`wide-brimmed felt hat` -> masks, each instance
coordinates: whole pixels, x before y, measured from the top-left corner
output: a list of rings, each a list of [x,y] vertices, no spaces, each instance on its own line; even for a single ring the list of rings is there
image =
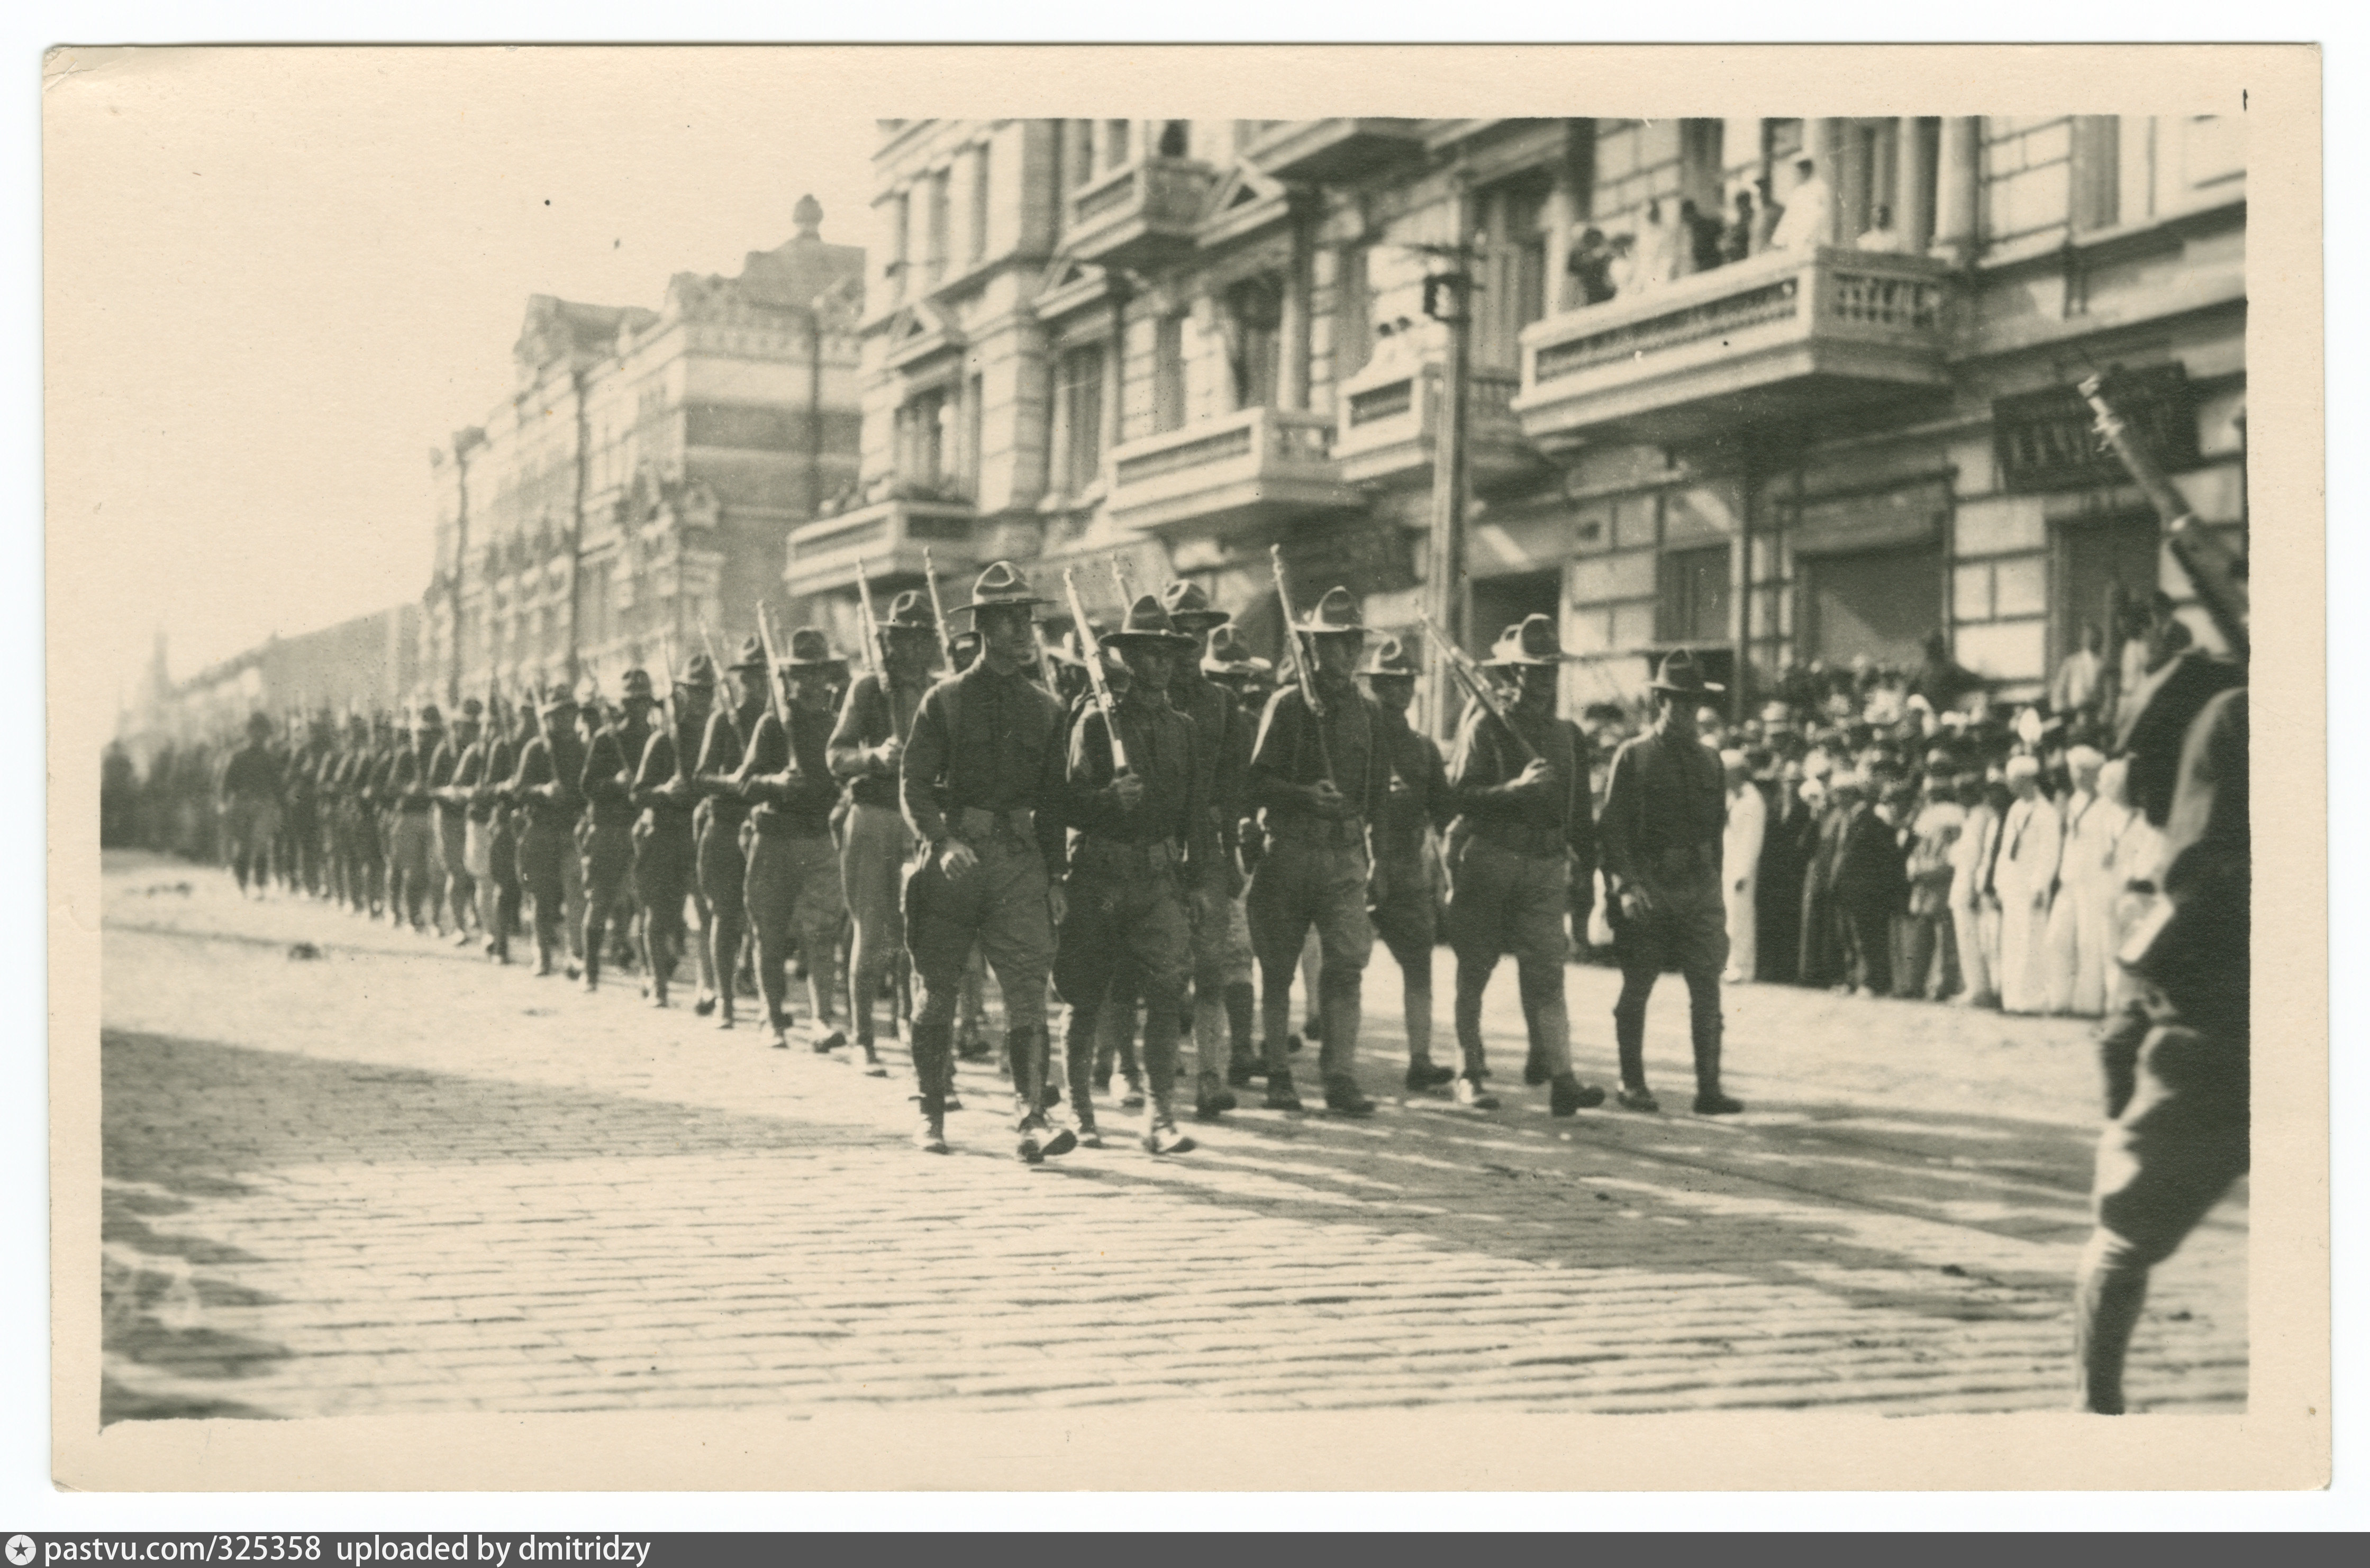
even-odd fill
[[[250,732],[268,734],[273,730],[273,723],[268,715],[259,711],[250,713],[246,722],[246,728]]]
[[[951,615],[1000,606],[1031,607],[1050,601],[1035,594],[1025,574],[1007,561],[998,560],[985,568],[975,582],[971,602],[948,612]]]
[[[443,724],[441,711],[432,704],[423,705],[415,711],[411,727],[417,731],[429,731],[441,730]]]
[[[935,632],[938,623],[926,593],[917,589],[908,589],[899,593],[892,600],[887,613],[879,623],[882,630],[907,630],[922,632]]]
[[[569,685],[556,682],[546,691],[539,710],[546,715],[573,710],[578,706],[576,693]]]
[[[1221,625],[1214,630],[1201,664],[1202,672],[1214,675],[1240,675],[1248,673],[1252,661],[1252,657],[1238,630],[1231,625]]]
[[[1724,684],[1704,681],[1700,668],[1690,650],[1680,648],[1667,656],[1651,684],[1652,691],[1687,694],[1720,693],[1726,690]]]
[[[1103,641],[1121,649],[1132,645],[1176,650],[1197,647],[1197,639],[1179,633],[1161,600],[1149,594],[1140,596],[1131,604],[1120,627],[1101,636]]]
[[[1385,636],[1368,648],[1355,673],[1362,676],[1377,677],[1417,678],[1421,672],[1416,661],[1402,640],[1396,636]]]
[[[1566,659],[1553,617],[1536,612],[1515,624],[1508,626],[1494,645],[1485,664],[1494,667],[1552,667]]]
[[[638,668],[626,670],[621,679],[621,700],[653,700],[654,694],[652,680],[646,670]]]
[[[742,640],[733,662],[726,668],[731,670],[754,670],[761,671],[765,669],[766,663],[763,639],[755,635],[751,635]]]
[[[1338,585],[1326,590],[1306,620],[1296,623],[1294,629],[1298,632],[1317,635],[1362,633],[1365,630],[1359,602],[1346,589]]]
[[[833,650],[826,634],[821,628],[806,627],[792,632],[787,655],[782,661],[783,669],[789,670],[822,667],[844,664],[846,658]]]
[[[1187,579],[1170,583],[1160,596],[1160,602],[1171,622],[1180,632],[1193,634],[1232,621],[1231,612],[1215,607],[1202,586]]]
[[[458,716],[465,721],[475,721],[480,717],[484,711],[484,704],[477,697],[466,697],[461,704]]]
[[[717,683],[718,676],[713,659],[705,651],[694,655],[688,662],[683,674],[676,679],[674,684],[683,688],[694,690],[712,690]]]

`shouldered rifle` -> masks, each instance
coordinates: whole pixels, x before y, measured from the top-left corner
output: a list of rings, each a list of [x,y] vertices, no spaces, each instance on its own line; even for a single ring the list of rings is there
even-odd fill
[[[1115,552],[1107,557],[1109,567],[1120,594],[1121,602],[1123,609],[1133,605],[1134,598],[1130,581],[1120,555]]]
[[[1536,751],[1513,725],[1509,705],[1472,657],[1448,638],[1423,612],[1418,611],[1417,621],[1470,697],[1494,716],[1521,750],[1526,762],[1537,759]]]
[[[2078,383],[2078,392],[2097,416],[2096,429],[2142,488],[2164,522],[2164,536],[2233,656],[2243,660],[2249,657],[2249,587],[2239,573],[2240,562],[2223,542],[2208,532],[2149,453],[2137,441],[2107,396],[2102,375],[2093,374]]]
[[[881,685],[885,693],[887,676],[887,651],[871,597],[866,562],[859,556],[855,563],[856,578],[864,631],[863,644],[867,669]]]
[[[1327,714],[1315,684],[1314,635],[1302,632],[1294,608],[1279,545],[1270,545],[1272,572],[1288,635],[1294,639],[1295,676],[1316,735],[1325,779],[1339,788],[1325,727]]]
[[[770,625],[770,612],[762,602],[757,606],[759,635],[767,665],[765,685],[769,711],[783,728],[787,743],[789,728],[778,688],[778,675],[781,666]]]
[[[1117,726],[1113,702],[1109,692],[1102,667],[1100,646],[1084,612],[1072,571],[1065,568],[1064,574],[1067,599],[1076,624],[1092,692],[1104,716],[1114,773],[1130,772],[1126,751]]]
[[[926,586],[943,663],[949,675],[956,673],[950,633],[939,592],[930,547],[925,545],[923,553]]]

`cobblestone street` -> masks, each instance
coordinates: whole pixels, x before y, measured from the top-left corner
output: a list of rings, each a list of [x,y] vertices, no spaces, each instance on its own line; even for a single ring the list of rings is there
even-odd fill
[[[1559,1123],[1520,1081],[1523,1049],[1511,965],[1495,980],[1489,1021],[1502,1112],[1475,1113],[1401,1092],[1397,973],[1379,945],[1369,979],[1363,1083],[1382,1106],[1369,1121],[1246,1110],[1194,1133],[1201,1151],[1157,1163],[1135,1145],[1136,1117],[1109,1115],[1110,1145],[1027,1168],[1013,1160],[1002,1086],[987,1066],[964,1064],[948,1160],[912,1150],[902,1048],[889,1080],[639,1001],[629,975],[595,997],[307,900],[239,901],[225,874],[146,856],[109,855],[104,943],[105,1417],[739,1407],[802,1413],[923,1401],[980,1410],[1170,1401],[1240,1411],[1455,1404],[1591,1412],[1826,1406],[1904,1412],[2061,1409],[2069,1402],[2067,1280],[2081,1240],[2098,1087],[2086,1024],[1748,986],[1728,993],[1730,1086],[1751,1109],[1725,1122],[1688,1116],[1685,993],[1674,976],[1656,993],[1648,1059],[1670,1115],[1593,1110]],[[2129,1379],[2143,1409],[2235,1411],[2247,1398],[2246,1218],[2243,1186],[2157,1275]],[[1582,1076],[1610,1080],[1613,970],[1575,966],[1569,983]],[[1435,968],[1444,1041],[1452,959]]]

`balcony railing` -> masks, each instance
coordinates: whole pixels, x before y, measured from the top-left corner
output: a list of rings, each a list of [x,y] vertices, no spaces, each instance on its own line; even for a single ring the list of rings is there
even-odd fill
[[[1430,484],[1435,448],[1445,409],[1444,383],[1439,363],[1401,360],[1370,365],[1344,383],[1341,419],[1334,448],[1343,479],[1350,484],[1397,486]],[[1467,376],[1467,469],[1477,482],[1485,484],[1532,471],[1540,464],[1509,406],[1520,384],[1517,376],[1500,371],[1476,370]]]
[[[892,498],[802,525],[789,534],[784,579],[790,593],[804,595],[853,585],[860,560],[874,578],[904,575],[917,576],[923,571],[923,550],[928,546],[940,571],[971,565],[976,517],[972,506],[963,502]]]
[[[1329,119],[1283,121],[1258,138],[1246,152],[1250,162],[1277,178],[1315,183],[1340,183],[1359,179],[1405,158],[1421,156],[1424,149],[1423,121],[1407,119]]]
[[[1942,388],[1954,282],[1948,264],[1918,256],[1822,249],[1767,255],[1677,280],[1659,289],[1549,317],[1523,330],[1523,383],[1511,406],[1533,442],[1553,451],[1609,434],[1647,441],[1698,439],[1778,411],[1800,414]]]
[[[1113,482],[1109,509],[1115,522],[1140,530],[1213,534],[1274,526],[1309,513],[1355,509],[1360,499],[1342,481],[1331,453],[1334,424],[1330,417],[1307,411],[1256,407],[1119,446],[1112,454]]]
[[[1115,267],[1138,268],[1156,265],[1189,251],[1218,177],[1214,168],[1191,160],[1154,156],[1140,159],[1072,192],[1068,198],[1065,251],[1081,258]]]

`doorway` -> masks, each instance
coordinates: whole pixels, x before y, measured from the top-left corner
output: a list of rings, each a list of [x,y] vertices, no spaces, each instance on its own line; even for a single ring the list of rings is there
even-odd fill
[[[2082,626],[2095,623],[2104,631],[2110,590],[2119,588],[2125,599],[2145,601],[2158,585],[2159,526],[2154,515],[2141,515],[2064,523],[2054,531],[2048,666],[2053,671],[2067,655],[2081,646]]]

